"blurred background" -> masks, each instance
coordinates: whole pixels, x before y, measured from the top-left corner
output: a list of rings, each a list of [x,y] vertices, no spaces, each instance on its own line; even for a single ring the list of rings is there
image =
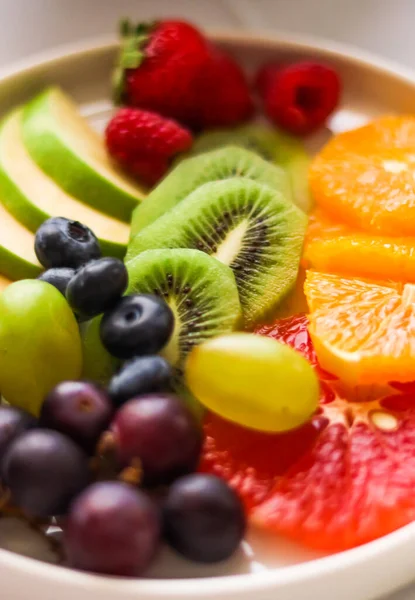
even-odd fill
[[[415,53],[413,49],[413,32],[415,20],[415,0],[0,0],[0,66],[10,62],[54,46],[103,34],[114,32],[116,22],[121,15],[128,15],[137,19],[145,19],[162,15],[185,16],[206,28],[229,28],[291,32],[320,36],[361,47],[415,68]]]

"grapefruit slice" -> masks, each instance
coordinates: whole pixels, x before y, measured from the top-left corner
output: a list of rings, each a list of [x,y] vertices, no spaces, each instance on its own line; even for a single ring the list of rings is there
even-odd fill
[[[378,119],[363,127],[335,136],[314,159],[310,169],[310,185],[317,204],[338,220],[356,228],[383,235],[398,236],[415,236],[415,116],[386,116]]]
[[[320,370],[322,381],[321,407],[318,414],[304,428],[282,435],[269,435],[250,431],[210,415],[205,423],[206,438],[201,467],[202,471],[214,473],[226,479],[239,493],[243,499],[252,523],[273,532],[280,533],[311,547],[332,551],[338,551],[362,544],[391,532],[415,519],[415,397],[413,384],[397,385],[395,391],[378,401],[348,402],[336,392],[336,380]],[[308,333],[306,316],[300,316],[279,321],[275,325],[261,329],[260,333],[285,341],[301,352],[318,368],[315,352]]]
[[[252,516],[255,523],[285,534],[312,547],[336,551],[360,545],[382,536],[414,520],[415,516],[415,501],[413,491],[415,483],[415,414],[413,393],[403,397],[397,394],[386,398],[382,402],[350,403],[338,398],[324,409],[328,423],[313,446],[275,485],[266,501],[259,505]]]
[[[305,284],[305,292],[310,312],[310,332],[321,366],[338,377],[349,387],[360,385],[382,384],[392,381],[410,381],[414,379],[415,367],[415,286],[411,284],[383,283],[342,277],[338,275],[308,271]]]

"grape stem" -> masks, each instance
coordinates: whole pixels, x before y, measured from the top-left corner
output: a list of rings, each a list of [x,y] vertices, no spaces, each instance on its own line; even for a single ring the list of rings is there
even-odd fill
[[[97,455],[101,457],[112,457],[115,453],[116,445],[115,438],[114,434],[110,431],[105,431],[101,436],[98,442],[97,447]]]
[[[11,499],[11,494],[9,490],[4,488],[0,487],[0,512],[7,512],[12,509],[13,510],[14,510],[14,506],[13,508],[10,503]]]
[[[139,486],[142,480],[143,473],[141,461],[139,458],[134,458],[129,466],[122,470],[119,476],[119,480],[134,486],[137,487]]]
[[[117,459],[115,438],[113,433],[109,431],[105,431],[101,436],[98,442],[95,455],[91,461],[91,469],[95,474],[97,480],[103,480],[114,479],[117,477],[120,470],[120,466]]]

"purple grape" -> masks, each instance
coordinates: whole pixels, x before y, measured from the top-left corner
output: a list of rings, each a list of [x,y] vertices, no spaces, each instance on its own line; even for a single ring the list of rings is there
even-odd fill
[[[109,425],[113,412],[111,400],[104,390],[92,383],[80,381],[67,381],[59,384],[48,394],[43,404],[40,417],[40,423],[42,427],[56,430],[66,435],[79,444],[87,453],[93,453],[100,435]]]
[[[89,474],[88,461],[86,454],[70,439],[58,432],[45,429],[36,429],[22,434],[10,445],[3,461],[3,471],[5,482],[11,492],[14,503],[31,516],[44,517],[64,514],[73,498],[86,487],[89,481]]]
[[[136,457],[140,459],[145,482],[153,484],[158,483],[168,483],[181,475],[192,472],[197,466],[200,455],[202,439],[201,431],[192,414],[179,398],[173,395],[163,394],[155,394],[140,397],[132,400],[123,405],[116,415],[111,427],[114,434],[118,456],[122,464],[127,465],[132,463]]]
[[[20,409],[11,406],[1,405],[0,408],[0,461],[2,460],[7,449],[14,439],[27,430],[32,429],[37,426],[37,420],[30,414]]]
[[[92,484],[76,499],[71,508],[65,529],[64,544],[69,565],[74,568],[110,575],[127,576],[139,576],[149,566],[157,551],[160,541],[160,516],[155,506],[145,494],[124,483],[116,482],[105,482]]]
[[[164,511],[164,532],[166,540],[174,549],[187,558],[194,561],[206,563],[213,563],[222,561],[230,557],[238,548],[243,538],[246,527],[246,520],[242,504],[235,492],[223,480],[211,475],[197,474],[184,477],[176,481],[171,487],[165,502]]]

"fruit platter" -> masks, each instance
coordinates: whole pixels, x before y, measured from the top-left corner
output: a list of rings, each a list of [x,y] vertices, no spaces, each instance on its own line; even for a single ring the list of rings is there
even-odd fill
[[[6,598],[43,597],[81,600],[228,598],[288,599],[331,598],[330,583],[338,589],[337,598],[371,599],[391,591],[415,578],[412,556],[415,539],[415,199],[415,78],[396,67],[352,52],[313,43],[229,35],[209,36],[191,24],[179,19],[140,24],[122,21],[118,41],[63,51],[0,75],[0,575]]]

